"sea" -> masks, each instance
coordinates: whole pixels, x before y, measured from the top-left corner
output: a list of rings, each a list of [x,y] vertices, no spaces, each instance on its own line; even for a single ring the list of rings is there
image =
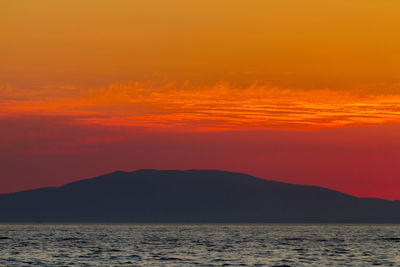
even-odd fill
[[[39,223],[35,224],[0,224],[0,266],[374,266],[400,266],[400,225],[379,224],[375,225],[357,224],[48,224]]]

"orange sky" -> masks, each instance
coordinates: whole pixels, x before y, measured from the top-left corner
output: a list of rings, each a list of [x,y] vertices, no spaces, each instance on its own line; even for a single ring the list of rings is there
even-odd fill
[[[34,90],[39,86],[51,84],[68,85],[106,86],[113,82],[144,81],[151,79],[155,72],[171,81],[189,81],[196,83],[212,85],[221,80],[241,85],[256,80],[280,87],[347,89],[356,88],[376,93],[389,92],[398,92],[400,71],[397,64],[400,60],[400,3],[395,0],[304,0],[249,1],[233,0],[210,1],[158,0],[134,1],[119,0],[115,1],[105,0],[86,1],[66,0],[54,1],[50,0],[24,1],[5,0],[0,3],[0,24],[2,35],[0,77],[3,84],[21,84]]]
[[[368,134],[372,127],[380,133],[371,142],[376,145],[395,128],[386,125],[398,125],[400,121],[400,2],[396,0],[304,0],[249,0],[192,1],[174,0],[169,1],[153,0],[140,1],[117,0],[80,1],[76,0],[19,0],[5,0],[0,3],[0,128],[13,121],[15,131],[25,129],[26,117],[32,118],[32,123],[42,126],[42,120],[63,122],[67,128],[80,129],[85,137],[89,128],[110,127],[117,131],[136,133],[144,130],[153,133],[175,132],[196,133],[240,131],[244,132],[261,131],[316,132],[339,128],[348,129],[348,135],[358,140]],[[3,133],[3,146],[12,151],[14,146],[35,135],[32,128],[29,135],[11,142],[11,132]],[[35,183],[24,186],[7,181],[7,189],[33,187]],[[303,178],[294,181],[317,184],[319,180]],[[268,172],[258,165],[256,172],[268,177]],[[114,138],[102,134],[100,139],[107,143]],[[337,181],[337,188],[347,190],[346,184]],[[91,172],[77,168],[76,176]],[[322,181],[318,183],[335,187],[335,182]],[[387,193],[375,193],[381,196],[397,197]],[[116,169],[118,165],[110,165],[105,171]],[[386,146],[390,155],[394,146]],[[353,134],[354,126],[361,130]],[[329,143],[341,143],[333,138]],[[154,162],[154,167],[160,166],[160,162]],[[252,171],[247,165],[243,170]],[[385,179],[377,176],[370,179]]]

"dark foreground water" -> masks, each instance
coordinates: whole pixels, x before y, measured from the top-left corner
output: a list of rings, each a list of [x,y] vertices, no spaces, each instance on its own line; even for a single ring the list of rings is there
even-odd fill
[[[294,225],[270,224],[153,224],[0,224],[0,266],[64,266],[68,265],[81,266],[185,266],[189,265],[208,266],[237,265],[248,266],[262,265],[271,266],[292,266],[351,265],[368,266],[373,265],[400,266],[400,225]]]

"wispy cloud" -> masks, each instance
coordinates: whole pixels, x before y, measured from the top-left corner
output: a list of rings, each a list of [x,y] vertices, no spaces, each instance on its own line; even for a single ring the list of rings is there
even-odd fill
[[[313,129],[342,127],[356,125],[371,125],[400,122],[400,94],[364,95],[354,91],[349,92],[325,89],[310,90],[295,88],[275,88],[255,83],[245,88],[234,87],[227,83],[221,82],[213,86],[192,86],[188,83],[179,84],[173,82],[155,86],[150,82],[146,83],[130,82],[128,83],[116,83],[103,88],[88,89],[76,88],[72,86],[46,86],[37,91],[21,90],[9,87],[0,87],[0,116],[47,115],[69,116],[78,123],[124,126],[144,126],[169,128],[185,130],[208,130],[276,128]]]

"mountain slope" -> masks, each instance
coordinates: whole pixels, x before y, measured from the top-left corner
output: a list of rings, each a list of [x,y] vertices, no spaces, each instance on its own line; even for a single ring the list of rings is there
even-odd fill
[[[239,173],[210,170],[165,171],[153,170],[141,170],[132,172],[124,172],[120,171],[86,180],[75,182],[56,188],[47,188],[0,195],[0,221],[55,221],[110,222],[370,222],[400,222],[400,202],[396,201],[358,198],[335,191],[319,187],[297,185],[265,180]]]

